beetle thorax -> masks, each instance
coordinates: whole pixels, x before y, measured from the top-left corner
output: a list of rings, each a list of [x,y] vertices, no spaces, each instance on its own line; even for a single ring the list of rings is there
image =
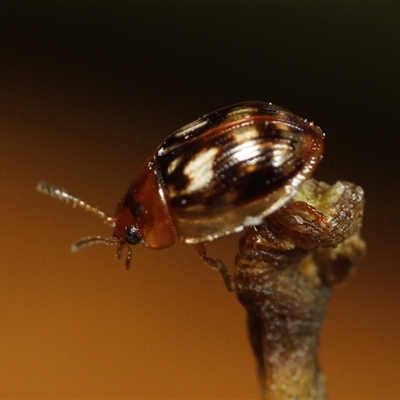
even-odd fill
[[[154,163],[153,158],[149,158],[146,162],[137,175],[129,187],[127,192],[118,205],[115,215],[115,222],[114,237],[122,244],[127,242],[126,237],[129,229],[134,229],[138,238],[146,246],[155,249],[160,249],[165,248],[173,244],[176,238],[175,230],[172,225],[167,205],[165,203],[162,190],[157,174],[157,168]]]

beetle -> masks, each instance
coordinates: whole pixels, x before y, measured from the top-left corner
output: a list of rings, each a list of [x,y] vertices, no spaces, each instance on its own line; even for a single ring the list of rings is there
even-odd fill
[[[151,249],[163,249],[169,247],[177,240],[187,243],[210,266],[220,271],[229,290],[233,290],[233,283],[227,268],[221,261],[206,255],[206,243],[248,227],[261,224],[264,218],[282,206],[294,196],[303,182],[309,178],[321,160],[324,146],[324,134],[319,127],[276,105],[258,101],[248,101],[225,107],[204,116],[172,133],[147,160],[131,183],[126,193],[118,203],[114,218],[60,188],[41,182],[37,187],[39,191],[81,207],[96,214],[114,228],[110,238],[94,237],[84,238],[74,244],[71,250],[75,251],[90,245],[100,243],[116,245],[118,258],[127,247],[126,268],[130,265],[132,255],[130,246],[140,243]]]

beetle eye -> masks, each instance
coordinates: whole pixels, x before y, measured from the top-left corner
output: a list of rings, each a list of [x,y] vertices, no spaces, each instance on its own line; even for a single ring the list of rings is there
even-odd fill
[[[130,225],[126,227],[125,234],[125,238],[126,242],[132,245],[136,245],[136,244],[140,243],[141,240],[139,236],[138,235],[138,230],[135,226],[131,225]]]

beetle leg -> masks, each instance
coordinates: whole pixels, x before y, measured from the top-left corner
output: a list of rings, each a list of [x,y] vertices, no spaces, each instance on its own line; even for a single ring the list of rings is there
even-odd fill
[[[199,257],[213,269],[218,270],[221,274],[228,291],[234,291],[235,289],[233,278],[225,264],[220,260],[216,258],[207,257],[206,253],[206,244],[202,242],[200,243],[190,244],[190,246],[195,252]]]

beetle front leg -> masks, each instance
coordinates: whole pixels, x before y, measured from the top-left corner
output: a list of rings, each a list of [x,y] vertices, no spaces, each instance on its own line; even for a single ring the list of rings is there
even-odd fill
[[[207,257],[206,244],[202,242],[201,243],[191,244],[189,245],[199,257],[213,269],[218,270],[221,274],[228,291],[234,291],[235,287],[233,279],[231,274],[225,264],[220,260],[216,258]]]

